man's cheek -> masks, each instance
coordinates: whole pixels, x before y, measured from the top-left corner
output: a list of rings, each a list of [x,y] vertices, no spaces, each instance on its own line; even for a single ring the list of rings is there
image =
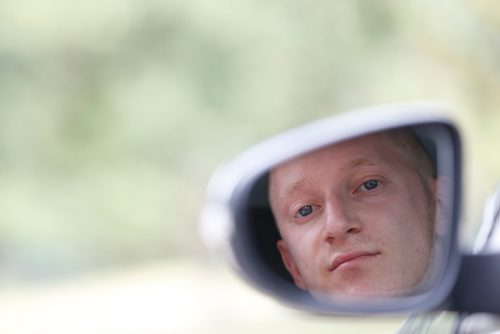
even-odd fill
[[[315,230],[308,226],[297,225],[290,229],[286,235],[286,239],[292,241],[293,245],[299,248],[310,247],[312,243],[314,243],[318,234]]]

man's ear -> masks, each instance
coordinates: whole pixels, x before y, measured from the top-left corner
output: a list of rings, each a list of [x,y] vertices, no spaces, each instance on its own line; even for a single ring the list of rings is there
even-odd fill
[[[296,286],[302,289],[306,290],[305,285],[299,270],[296,265],[287,247],[285,242],[282,240],[278,240],[277,247],[281,255],[281,257],[286,268],[291,275]]]

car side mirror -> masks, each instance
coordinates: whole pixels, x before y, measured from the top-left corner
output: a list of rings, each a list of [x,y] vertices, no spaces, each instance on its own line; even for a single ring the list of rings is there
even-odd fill
[[[209,184],[207,202],[202,213],[200,227],[203,238],[216,252],[224,254],[245,279],[260,290],[291,306],[320,313],[347,314],[414,312],[438,308],[446,302],[457,280],[461,259],[457,244],[461,191],[461,147],[459,134],[453,122],[444,116],[446,108],[438,104],[426,103],[412,103],[372,108],[346,113],[307,124],[280,134],[250,149],[216,171]]]

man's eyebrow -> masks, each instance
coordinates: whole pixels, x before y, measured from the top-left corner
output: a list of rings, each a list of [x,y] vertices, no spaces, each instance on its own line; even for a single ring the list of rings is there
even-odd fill
[[[286,198],[290,196],[295,192],[299,190],[304,186],[305,182],[304,178],[293,182],[285,188],[280,198]]]
[[[382,162],[381,161],[374,159],[360,158],[356,158],[349,161],[342,166],[342,170],[346,170],[355,168],[361,166],[371,166],[378,165]]]

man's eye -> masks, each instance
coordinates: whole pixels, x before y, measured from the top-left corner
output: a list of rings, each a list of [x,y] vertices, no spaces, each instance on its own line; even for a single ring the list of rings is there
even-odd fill
[[[373,180],[369,180],[363,183],[361,187],[363,189],[361,190],[369,191],[374,189],[378,187],[380,182],[377,180],[375,180],[371,179]]]
[[[309,215],[313,212],[313,206],[311,205],[307,205],[302,207],[297,211],[296,216],[296,217],[301,218],[301,217],[305,217]]]

